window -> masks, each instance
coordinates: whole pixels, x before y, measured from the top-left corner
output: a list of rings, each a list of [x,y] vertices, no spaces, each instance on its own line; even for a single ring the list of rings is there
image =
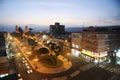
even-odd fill
[[[76,48],[79,48],[78,44],[77,46],[76,44]]]
[[[108,38],[108,36],[109,35],[105,34],[105,38]]]

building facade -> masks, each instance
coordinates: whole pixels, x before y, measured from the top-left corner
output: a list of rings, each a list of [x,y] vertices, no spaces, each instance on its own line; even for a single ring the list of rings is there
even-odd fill
[[[18,25],[16,25],[15,28],[15,32],[18,33],[19,33],[18,29]]]
[[[80,55],[81,55],[87,59],[87,60],[95,63],[99,63],[107,60],[109,58],[107,57],[115,56],[115,54],[112,54],[118,51],[120,47],[120,32],[119,34],[120,27],[119,29],[111,28],[98,28],[90,27],[84,30],[83,31],[81,39],[80,40],[78,36],[78,42],[76,37],[76,40],[72,35],[72,41],[73,41],[72,43],[79,45],[81,47],[80,50]],[[110,61],[112,61],[116,60],[113,58],[111,59],[114,59]]]
[[[120,45],[120,35],[118,31],[114,31],[114,28],[95,28],[91,27],[83,31],[82,38],[82,42],[81,47],[82,45],[82,49],[81,53],[84,54],[85,57],[90,61],[97,63],[99,63],[107,60],[107,58],[115,52],[115,50],[119,49]]]
[[[65,33],[65,26],[64,25],[60,25],[60,23],[55,23],[55,25],[50,25],[50,35],[53,37],[58,37],[60,35],[64,35]]]
[[[29,30],[27,24],[25,27],[24,33],[27,33]]]
[[[82,48],[81,49],[81,45],[82,33],[72,33],[71,36],[72,37],[71,40],[71,53],[76,56],[78,56],[82,53],[80,52]]]
[[[1,32],[0,33],[0,78],[9,74],[10,73],[8,60],[7,57],[7,55],[5,45],[5,34],[7,33]]]

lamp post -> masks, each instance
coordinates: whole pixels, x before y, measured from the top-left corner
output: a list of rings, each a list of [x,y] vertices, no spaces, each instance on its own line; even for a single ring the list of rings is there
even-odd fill
[[[69,57],[70,53],[67,53],[68,61],[69,63]]]
[[[35,69],[39,68],[37,66],[37,61],[40,59],[36,58],[34,59],[35,63]]]
[[[31,52],[26,53],[28,54],[28,58],[30,59]]]

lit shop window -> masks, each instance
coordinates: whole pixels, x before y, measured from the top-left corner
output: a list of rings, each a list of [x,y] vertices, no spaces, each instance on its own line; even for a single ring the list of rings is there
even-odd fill
[[[72,44],[72,47],[75,47],[75,44]]]
[[[72,53],[73,55],[78,57],[80,53],[80,51],[73,49],[72,48]]]
[[[120,50],[118,50],[116,54],[117,57],[120,57]]]
[[[85,59],[90,60],[90,57],[88,56],[85,57],[87,58]]]
[[[96,63],[98,63],[98,59],[96,57],[94,61]]]
[[[78,44],[77,46],[76,44],[76,48],[79,48]]]

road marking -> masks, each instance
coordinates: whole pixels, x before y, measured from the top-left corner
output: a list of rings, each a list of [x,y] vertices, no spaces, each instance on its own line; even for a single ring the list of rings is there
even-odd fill
[[[78,70],[69,75],[72,77],[78,76],[77,75],[81,72]]]
[[[99,67],[104,68],[106,66],[102,65],[99,65]]]

